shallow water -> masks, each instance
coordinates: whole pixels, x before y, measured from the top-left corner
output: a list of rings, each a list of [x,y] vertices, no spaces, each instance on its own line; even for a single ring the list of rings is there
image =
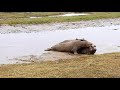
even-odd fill
[[[1,41],[0,48],[0,64],[8,64],[18,62],[10,59],[15,58],[22,56],[33,55],[40,55],[45,52],[44,51],[45,49],[50,47],[64,40],[71,39],[79,38],[83,38],[94,43],[97,47],[97,51],[96,54],[110,53],[113,52],[120,52],[120,25],[115,25],[117,26],[112,25],[114,26],[98,27],[91,27],[75,29],[66,30],[62,30],[46,31],[41,31],[34,33],[36,32],[28,33],[16,33],[4,34],[0,34],[0,43]]]

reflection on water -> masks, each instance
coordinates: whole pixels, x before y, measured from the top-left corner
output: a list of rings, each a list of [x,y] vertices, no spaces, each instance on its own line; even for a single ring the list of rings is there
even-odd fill
[[[109,53],[114,52],[118,52],[120,51],[120,47],[117,46],[120,46],[120,25],[115,25],[117,26],[101,27],[91,27],[75,29],[67,30],[46,31],[42,31],[35,33],[18,33],[4,34],[0,34],[0,43],[1,41],[0,48],[0,64],[4,64],[11,63],[13,62],[7,59],[15,58],[20,56],[33,55],[39,55],[43,53],[45,49],[50,47],[62,41],[67,39],[84,38],[89,41],[93,42],[97,47],[97,51],[96,54]]]

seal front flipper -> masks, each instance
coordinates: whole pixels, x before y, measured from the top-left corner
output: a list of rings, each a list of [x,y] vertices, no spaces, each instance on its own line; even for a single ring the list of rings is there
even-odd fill
[[[77,51],[78,48],[77,47],[73,47],[72,51],[74,54],[78,54]]]
[[[74,53],[76,56],[78,54],[76,50]]]

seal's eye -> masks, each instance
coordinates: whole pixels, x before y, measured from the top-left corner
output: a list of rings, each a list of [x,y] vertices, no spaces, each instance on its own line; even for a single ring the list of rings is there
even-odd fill
[[[96,47],[96,45],[92,46],[95,47]]]

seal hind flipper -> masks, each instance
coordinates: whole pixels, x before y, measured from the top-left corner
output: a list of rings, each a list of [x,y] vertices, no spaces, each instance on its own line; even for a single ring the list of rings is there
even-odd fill
[[[53,48],[49,48],[44,51],[51,51],[52,49]]]

